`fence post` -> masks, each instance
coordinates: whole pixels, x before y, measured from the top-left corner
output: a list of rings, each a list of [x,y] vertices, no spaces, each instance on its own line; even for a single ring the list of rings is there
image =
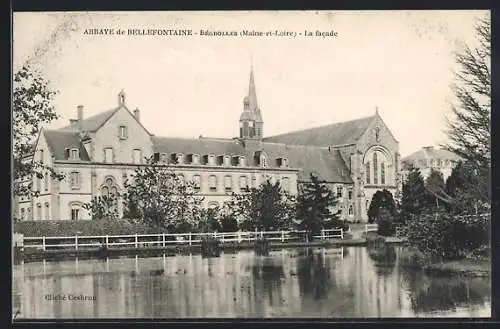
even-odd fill
[[[42,239],[42,243],[43,251],[47,250],[46,249],[46,245],[45,236],[43,236]]]
[[[343,241],[343,228],[340,228],[341,241],[342,239]]]
[[[138,248],[138,237],[136,233],[135,236],[135,248]]]
[[[192,235],[190,231],[189,236],[189,244],[191,247],[192,243]]]
[[[263,239],[263,231],[260,231],[260,238]]]
[[[105,245],[107,249],[109,245],[109,238],[107,234],[105,237]]]
[[[78,250],[78,235],[75,235],[75,250]]]
[[[223,235],[222,233],[221,238],[222,243],[224,243],[224,233]]]
[[[162,239],[163,247],[165,247],[165,241],[166,243],[165,238],[165,233],[162,233]]]
[[[284,243],[284,231],[281,231],[281,242]]]
[[[242,242],[241,233],[242,232],[237,232],[238,243],[241,243]]]
[[[322,240],[325,240],[325,231],[323,228],[321,231]]]

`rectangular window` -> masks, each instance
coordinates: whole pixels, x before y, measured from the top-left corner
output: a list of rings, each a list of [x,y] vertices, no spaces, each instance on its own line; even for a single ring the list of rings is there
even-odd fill
[[[79,153],[78,149],[71,149],[71,159],[74,160],[78,160],[79,158]]]
[[[113,149],[111,148],[105,148],[104,151],[104,162],[107,163],[112,163],[113,161]]]
[[[240,189],[244,189],[247,188],[248,185],[247,178],[246,176],[240,176]]]
[[[256,188],[257,186],[257,179],[255,175],[254,176],[253,175],[251,179],[252,181],[252,188]]]
[[[71,220],[78,220],[79,218],[79,209],[77,208],[72,208],[71,211]]]
[[[126,126],[120,126],[119,129],[119,138],[122,139],[126,139],[128,137],[128,133],[127,128]]]
[[[140,164],[142,159],[142,151],[139,149],[134,149],[133,152],[133,163],[136,164]]]
[[[196,191],[200,191],[201,189],[201,179],[200,175],[194,175],[193,178],[194,188]]]
[[[343,188],[341,187],[337,187],[337,198],[341,198],[343,193]]]
[[[287,177],[283,177],[282,180],[282,184],[284,191],[289,192],[290,190],[289,182],[289,178]]]
[[[351,190],[349,190],[348,193],[348,199],[351,200],[352,200],[353,191]]]
[[[40,152],[40,162],[43,163],[44,163],[44,151],[42,150],[38,151]]]
[[[70,179],[70,185],[72,189],[79,189],[80,187],[80,174],[77,172],[71,172]]]
[[[215,175],[211,175],[209,178],[209,190],[212,192],[216,192],[217,190],[217,177]]]
[[[36,191],[41,192],[42,179],[38,177],[36,177]]]
[[[230,176],[225,176],[224,182],[225,190],[226,191],[232,191],[232,177]]]

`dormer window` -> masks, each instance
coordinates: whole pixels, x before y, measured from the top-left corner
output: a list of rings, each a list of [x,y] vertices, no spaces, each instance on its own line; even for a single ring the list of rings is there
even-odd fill
[[[163,163],[168,163],[168,155],[165,153],[161,153],[160,156],[160,161]]]
[[[199,155],[197,154],[191,154],[191,164],[199,164]]]
[[[234,166],[238,166],[239,162],[239,156],[233,156],[231,159],[231,165]]]
[[[214,164],[215,166],[215,156],[214,154],[210,154],[209,156],[208,154],[208,164],[213,166]]]
[[[276,161],[277,166],[280,167],[288,167],[288,163],[286,158],[277,158]]]
[[[122,141],[123,140],[128,138],[128,130],[126,126],[122,125],[120,126],[119,127],[119,137]]]
[[[177,153],[176,162],[178,164],[183,164],[184,162],[184,155],[181,153]]]
[[[240,156],[239,159],[239,166],[244,167],[246,165],[246,161],[244,160],[246,160],[244,156]]]
[[[226,155],[224,157],[224,164],[225,166],[229,166],[231,165],[230,160],[231,159],[230,156]]]
[[[261,163],[262,167],[268,167],[268,161],[266,156],[265,155],[261,155]]]
[[[70,152],[70,159],[73,160],[78,160],[79,158],[79,150],[77,149],[71,149]]]
[[[134,149],[133,152],[133,163],[136,164],[140,164],[142,159],[142,151],[139,149]]]

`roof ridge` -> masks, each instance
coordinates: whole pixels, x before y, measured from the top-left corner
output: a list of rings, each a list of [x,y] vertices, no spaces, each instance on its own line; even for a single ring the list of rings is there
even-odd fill
[[[368,116],[350,120],[337,122],[319,126],[296,130],[284,133],[266,137],[263,139],[283,136],[288,134],[292,134],[316,129],[329,127],[341,124],[345,124],[353,122],[365,120],[370,119],[375,117],[375,115],[370,115],[372,116]]]

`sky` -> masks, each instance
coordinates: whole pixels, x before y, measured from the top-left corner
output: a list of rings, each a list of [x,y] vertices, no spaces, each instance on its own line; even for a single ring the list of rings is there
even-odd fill
[[[450,86],[454,81],[454,52],[459,51],[463,42],[473,46],[476,41],[474,30],[476,19],[490,16],[487,11],[436,11],[238,12],[91,12],[13,13],[13,61],[15,70],[28,61],[50,81],[50,87],[59,92],[54,100],[56,111],[62,117],[46,128],[56,129],[68,124],[69,119],[76,118],[78,105],[84,105],[84,118],[117,107],[119,90],[126,92],[126,105],[130,110],[140,108],[142,124],[154,135],[176,137],[234,137],[238,135],[238,121],[243,108],[243,98],[247,93],[250,69],[253,64],[258,99],[264,122],[264,135],[268,136],[373,115],[376,109],[399,143],[401,156],[406,156],[424,146],[445,142],[446,117],[454,100]],[[270,36],[154,36],[127,35],[128,29],[182,29],[220,31],[287,31],[296,33],[296,37]],[[114,29],[114,35],[88,35],[86,29]],[[336,36],[303,36],[306,31],[336,32]],[[124,36],[115,34],[118,29],[125,30]]]

